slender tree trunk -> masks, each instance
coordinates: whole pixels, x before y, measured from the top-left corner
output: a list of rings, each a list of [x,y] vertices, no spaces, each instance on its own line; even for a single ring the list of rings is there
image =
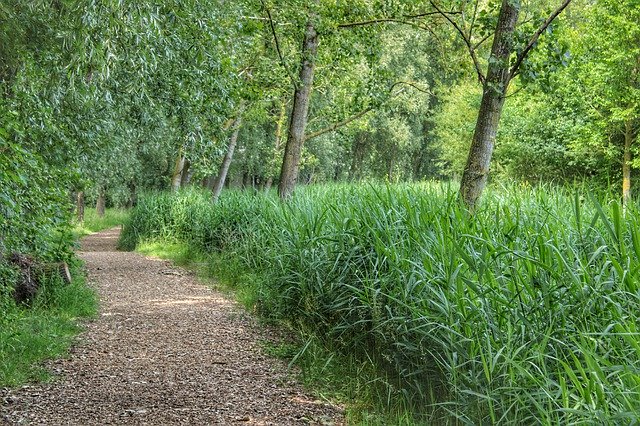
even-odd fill
[[[182,176],[182,172],[185,164],[186,158],[182,155],[182,151],[180,151],[174,167],[174,170],[172,176],[172,180],[171,187],[172,191],[176,191],[180,188]]]
[[[191,164],[189,160],[185,159],[180,178],[180,187],[186,187],[189,183],[192,177]]]
[[[127,208],[133,208],[137,203],[137,193],[136,186],[135,182],[131,182],[129,185],[130,195],[129,199],[127,203]]]
[[[280,103],[280,109],[278,117],[276,121],[276,125],[274,137],[274,141],[273,156],[270,160],[270,164],[268,170],[269,176],[265,190],[269,191],[273,183],[273,176],[272,174],[274,169],[282,158],[280,154],[280,150],[282,145],[282,140],[283,130],[285,122],[286,116],[286,104],[284,101]],[[280,166],[282,165],[280,161]]]
[[[633,136],[632,127],[632,123],[630,119],[625,120],[624,148],[622,169],[623,175],[622,193],[623,207],[626,208],[631,200],[631,148]]]
[[[235,120],[234,125],[234,129],[230,139],[228,147],[213,186],[213,202],[217,201],[223,188],[234,153],[236,147],[242,119],[240,115]]]
[[[278,191],[281,199],[286,199],[290,197],[294,189],[298,177],[301,154],[304,138],[314,74],[315,61],[318,47],[318,35],[314,24],[315,14],[311,14],[306,27],[302,49],[302,61],[299,76],[299,83],[295,89],[293,105],[281,171]]]
[[[488,180],[489,168],[506,93],[510,80],[509,58],[513,50],[513,35],[520,9],[520,1],[508,0],[503,0],[494,37],[486,78],[483,85],[483,95],[472,142],[467,161],[462,177],[460,191],[461,197],[470,210],[474,210]]]
[[[96,212],[99,218],[100,217],[104,217],[105,213],[106,205],[106,198],[105,189],[104,187],[100,187],[96,204]]]
[[[79,191],[76,195],[76,216],[79,223],[85,222],[84,221],[84,216],[85,202],[84,191]]]
[[[361,173],[362,163],[364,158],[365,152],[365,139],[363,133],[358,133],[353,143],[352,154],[352,159],[351,166],[349,170],[348,179],[352,181],[361,178]]]

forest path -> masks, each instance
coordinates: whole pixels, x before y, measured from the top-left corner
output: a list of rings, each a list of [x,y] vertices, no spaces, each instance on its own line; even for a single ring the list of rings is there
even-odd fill
[[[50,384],[32,385],[0,394],[0,423],[45,425],[98,425],[113,424],[168,425],[172,424],[337,425],[343,422],[342,409],[316,400],[307,394],[292,380],[285,364],[262,354],[261,343],[272,338],[272,333],[260,326],[236,304],[202,285],[188,272],[172,267],[169,262],[145,257],[136,253],[115,251],[119,230],[113,229],[86,237],[82,242],[80,255],[86,263],[90,281],[100,294],[101,306],[97,319],[89,323],[68,359],[53,362],[50,366],[58,377]]]

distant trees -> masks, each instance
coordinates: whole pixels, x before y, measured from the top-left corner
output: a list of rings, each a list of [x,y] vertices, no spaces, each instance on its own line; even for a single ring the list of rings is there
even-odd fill
[[[486,183],[491,162],[499,175],[529,180],[569,180],[594,176],[624,180],[623,200],[629,201],[633,169],[639,163],[633,156],[638,132],[637,9],[631,0],[616,2],[605,0],[570,6],[570,0],[542,1],[461,2],[454,0],[375,2],[358,0],[348,3],[254,0],[233,2],[189,0],[133,4],[105,1],[78,8],[63,2],[6,2],[0,10],[4,24],[0,31],[3,128],[8,141],[28,154],[52,167],[67,170],[61,183],[65,191],[81,193],[89,204],[130,204],[137,191],[147,188],[177,188],[198,182],[212,189],[214,199],[225,183],[270,187],[277,183],[281,198],[290,197],[297,181],[314,182],[376,178],[390,181],[461,176],[461,198],[474,209]],[[567,7],[570,12],[559,23],[557,18]],[[481,82],[482,91],[472,87],[474,79]]]

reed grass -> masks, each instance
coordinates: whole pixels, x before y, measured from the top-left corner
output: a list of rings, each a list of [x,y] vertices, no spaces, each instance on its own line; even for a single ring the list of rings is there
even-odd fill
[[[247,284],[253,294],[254,308],[266,317],[286,322],[341,356],[372,364],[377,378],[368,381],[377,384],[384,383],[389,407],[406,407],[404,415],[414,423],[473,424],[635,424],[640,410],[640,345],[637,322],[640,309],[640,214],[633,205],[625,213],[617,202],[550,187],[522,188],[510,187],[488,192],[480,209],[472,216],[461,206],[453,188],[438,184],[408,184],[389,186],[372,184],[311,187],[298,191],[293,199],[283,204],[272,196],[228,191],[213,205],[208,194],[190,190],[176,194],[156,193],[143,195],[123,233],[121,245],[129,249],[144,241],[158,240],[184,243],[200,252],[231,257],[256,278]]]

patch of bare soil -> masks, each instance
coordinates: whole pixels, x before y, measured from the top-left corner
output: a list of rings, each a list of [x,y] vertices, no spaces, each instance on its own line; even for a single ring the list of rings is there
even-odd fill
[[[10,424],[57,425],[104,425],[108,424],[163,425],[249,424],[255,425],[342,425],[344,420],[341,408],[318,400],[308,394],[292,378],[285,364],[264,355],[260,343],[273,334],[259,325],[239,307],[221,295],[201,285],[187,272],[173,267],[170,263],[115,249],[119,231],[114,229],[89,236],[83,240],[80,256],[85,260],[91,282],[98,290],[101,300],[99,317],[88,325],[68,359],[53,362],[50,366],[58,377],[53,383],[27,386],[16,390],[0,390],[0,421]]]

